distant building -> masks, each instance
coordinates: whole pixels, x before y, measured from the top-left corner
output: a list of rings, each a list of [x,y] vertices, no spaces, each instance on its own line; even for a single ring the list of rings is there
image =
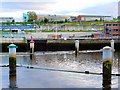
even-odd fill
[[[105,22],[104,25],[104,31],[103,32],[105,37],[119,37],[120,35],[120,22]]]
[[[0,17],[0,22],[12,22],[13,18],[14,17]]]
[[[102,38],[102,33],[100,32],[94,32],[93,34],[92,32],[92,37],[95,38]]]
[[[28,22],[28,14],[23,13],[23,22]]]
[[[103,20],[112,20],[114,19],[110,16],[104,16],[98,15],[100,16],[96,15],[80,15],[76,17],[74,16],[70,16],[69,19],[70,22],[79,21],[93,21],[100,20],[98,21]]]
[[[96,15],[80,15],[76,17],[77,21],[93,21],[100,20],[98,21],[103,20],[110,20],[114,19],[110,16],[106,16]]]
[[[68,20],[71,22],[78,21],[77,17],[75,16],[70,16]]]
[[[25,30],[33,30],[34,29],[34,25],[29,24],[31,25],[23,25],[19,24],[21,25],[15,24],[17,25],[3,25],[1,26],[0,24],[0,30],[14,30],[18,29]]]
[[[41,21],[45,19],[43,18],[46,18],[50,21],[65,21],[67,19],[68,21],[68,17],[67,16],[55,15],[48,15],[44,16],[40,15],[37,15],[37,20]]]
[[[67,16],[55,15],[49,15],[45,17],[50,21],[64,21],[69,18]]]
[[[118,19],[120,19],[120,16],[118,16]]]
[[[80,15],[76,17],[77,16],[69,16],[55,15],[47,15],[45,16],[41,15],[37,15],[37,20],[41,21],[45,19],[43,18],[46,18],[50,21],[65,21],[66,20],[71,22],[80,21],[91,21],[100,20],[98,21],[103,20],[112,20],[114,19],[110,16],[102,16],[98,15],[100,16],[96,15]]]
[[[39,15],[37,17],[37,21],[44,21],[45,16]]]

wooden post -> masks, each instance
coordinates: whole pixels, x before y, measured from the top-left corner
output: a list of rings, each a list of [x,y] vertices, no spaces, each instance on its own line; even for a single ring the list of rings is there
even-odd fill
[[[78,56],[79,52],[79,40],[76,40],[75,43],[75,56]]]
[[[10,84],[10,88],[16,88],[16,50],[17,46],[15,44],[11,44],[8,46],[9,50],[9,74]]]
[[[111,79],[112,67],[112,58],[113,60],[112,55],[112,51],[113,51],[111,47],[107,46],[103,48],[103,89],[111,89],[111,85],[110,87],[111,83]]]

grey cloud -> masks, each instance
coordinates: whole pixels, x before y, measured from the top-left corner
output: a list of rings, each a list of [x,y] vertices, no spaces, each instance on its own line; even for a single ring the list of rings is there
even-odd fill
[[[56,2],[2,2],[2,10],[5,11],[14,11],[18,10],[16,11],[23,10],[40,10],[41,9],[42,10],[47,8],[45,7],[49,4],[53,4]]]
[[[97,14],[102,15],[108,15],[117,16],[118,14],[118,2],[112,2],[114,3],[102,4],[98,6],[93,7],[84,9],[80,11],[80,12],[88,14],[95,14],[99,15]]]
[[[120,2],[119,0],[118,7],[118,16],[120,16]]]

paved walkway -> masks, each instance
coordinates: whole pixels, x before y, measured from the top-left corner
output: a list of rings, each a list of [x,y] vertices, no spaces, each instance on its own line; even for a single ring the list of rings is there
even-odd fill
[[[32,35],[33,38],[40,38],[47,39],[52,38],[53,35],[60,35],[64,38],[77,37],[81,38],[79,37],[84,36],[88,36],[92,35],[93,32],[38,32],[36,33],[30,33],[25,36],[27,37],[25,38],[30,39]]]

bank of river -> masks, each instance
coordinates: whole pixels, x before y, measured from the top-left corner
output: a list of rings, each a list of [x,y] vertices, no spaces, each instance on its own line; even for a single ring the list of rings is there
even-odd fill
[[[48,40],[44,39],[40,40],[38,39],[34,39],[35,43],[35,51],[71,51],[75,50],[75,39],[70,39],[66,40],[60,39],[54,40],[56,39],[46,39]],[[82,50],[99,50],[106,46],[110,46],[110,40],[112,39],[76,39],[79,40],[80,43],[78,44],[80,45],[79,49]],[[28,52],[29,50],[29,44],[30,40],[26,40],[28,41],[25,43],[15,43],[18,47],[17,52]],[[11,43],[1,43],[2,51],[0,52],[8,52],[8,48],[6,47]],[[115,48],[116,50],[120,50],[120,40],[118,39],[116,39],[115,42]]]

